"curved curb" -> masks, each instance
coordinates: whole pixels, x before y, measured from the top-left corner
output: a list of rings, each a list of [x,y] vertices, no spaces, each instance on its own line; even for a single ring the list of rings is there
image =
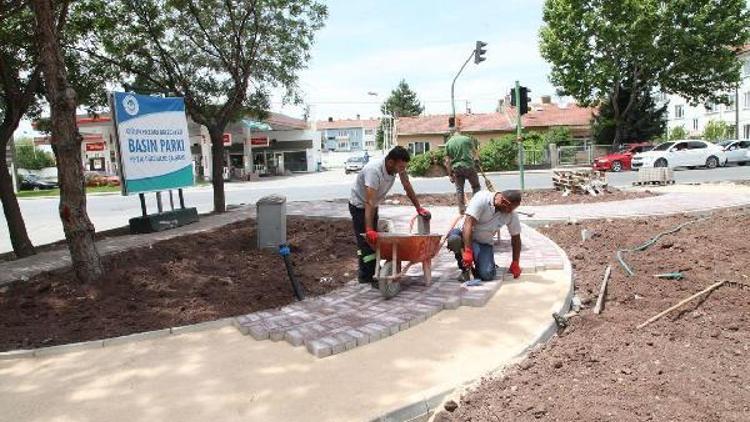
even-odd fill
[[[373,422],[377,422],[428,421],[433,415],[441,410],[440,408],[445,399],[461,388],[466,387],[476,382],[476,378],[449,389],[382,415],[371,420]],[[511,364],[527,356],[530,351],[539,345],[548,342],[557,332],[557,325],[553,318],[548,325],[539,330],[533,341],[506,363],[487,371],[490,374],[494,374],[506,368]],[[570,281],[568,291],[565,298],[557,309],[551,311],[563,315],[570,309],[574,291],[574,282],[571,263],[567,255],[562,248],[549,238],[544,236],[554,247],[563,259],[564,265],[563,269]]]
[[[157,330],[143,332],[127,335],[102,339],[31,349],[17,350],[9,351],[0,353],[0,360],[8,360],[28,358],[44,357],[68,353],[103,348],[118,345],[135,343],[143,340],[168,337],[170,336],[203,331],[235,325],[234,316],[217,320],[210,321],[189,325],[173,327]]]

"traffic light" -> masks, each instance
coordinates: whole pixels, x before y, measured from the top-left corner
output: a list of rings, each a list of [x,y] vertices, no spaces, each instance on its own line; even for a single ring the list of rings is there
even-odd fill
[[[520,98],[520,104],[519,111],[521,115],[528,113],[529,97],[529,92],[532,92],[526,87],[522,86],[519,88]],[[515,89],[511,89],[510,93],[511,105],[515,107],[519,105],[516,102]]]
[[[476,41],[476,45],[474,55],[474,60],[475,64],[478,64],[486,59],[484,56],[487,50],[484,48],[488,45],[486,44],[488,43],[480,41]]]
[[[448,120],[448,125],[450,129],[455,128],[455,117],[449,117]]]

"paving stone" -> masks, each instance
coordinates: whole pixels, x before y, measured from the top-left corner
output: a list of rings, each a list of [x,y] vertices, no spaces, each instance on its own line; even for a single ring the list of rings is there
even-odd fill
[[[305,336],[301,330],[297,329],[293,329],[285,332],[284,339],[293,346],[295,347],[303,345],[305,342]]]
[[[336,338],[331,336],[327,336],[320,339],[322,341],[326,344],[330,346],[331,350],[331,354],[337,354],[342,352],[346,350],[343,342]]]
[[[263,325],[257,324],[255,325],[248,326],[248,333],[256,340],[264,340],[268,339],[270,334],[268,329]]]
[[[306,343],[307,351],[312,354],[318,358],[323,358],[332,355],[332,347],[325,342],[321,340],[313,340]]]

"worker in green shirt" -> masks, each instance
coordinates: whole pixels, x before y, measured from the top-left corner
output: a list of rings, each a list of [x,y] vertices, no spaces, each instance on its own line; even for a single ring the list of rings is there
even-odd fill
[[[459,211],[463,216],[466,208],[464,193],[464,185],[466,180],[468,180],[474,194],[481,189],[474,161],[476,154],[475,142],[471,138],[456,131],[448,140],[445,147],[445,166],[449,173],[449,177],[456,187],[456,194]]]

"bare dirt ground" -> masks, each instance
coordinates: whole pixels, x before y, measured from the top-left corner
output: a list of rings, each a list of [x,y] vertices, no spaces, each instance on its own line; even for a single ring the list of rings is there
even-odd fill
[[[277,252],[269,252],[256,249],[255,221],[246,220],[209,232],[187,236],[154,244],[152,248],[141,248],[104,258],[106,277],[98,287],[78,284],[71,269],[39,275],[24,283],[17,283],[0,290],[0,351],[47,346],[116,336],[218,319],[285,305],[293,301],[293,293],[282,259]],[[341,220],[289,217],[287,227],[296,277],[304,286],[308,296],[323,294],[341,286],[356,277],[356,256],[350,220]]]
[[[522,204],[531,206],[540,205],[567,204],[581,204],[599,202],[624,200],[654,196],[658,194],[648,191],[626,191],[610,188],[610,191],[597,196],[578,194],[572,194],[567,196],[563,196],[561,191],[557,191],[549,189],[541,190],[528,190],[524,192]],[[456,206],[455,194],[418,194],[420,204],[426,207],[433,206]],[[402,205],[412,204],[406,195],[397,194],[387,196],[388,204],[393,204],[393,200]]]
[[[460,400],[459,407],[453,413],[443,410],[434,420],[478,421],[750,421],[750,286],[750,263],[750,241],[746,231],[750,224],[750,208],[717,211],[709,220],[687,226],[675,234],[666,236],[645,251],[626,254],[626,259],[637,273],[628,278],[614,259],[615,249],[640,245],[657,234],[696,217],[678,216],[636,220],[592,221],[577,225],[555,225],[540,230],[567,251],[574,268],[577,292],[585,307],[581,314],[570,319],[570,325],[551,341],[499,377],[484,379]],[[695,300],[639,331],[635,326],[722,279],[745,284],[721,287],[710,294]],[[597,316],[592,312],[607,263],[613,268],[603,313]],[[657,279],[652,275],[680,270],[686,278],[678,281]],[[594,237],[584,243],[580,238],[583,227],[594,231]]]

